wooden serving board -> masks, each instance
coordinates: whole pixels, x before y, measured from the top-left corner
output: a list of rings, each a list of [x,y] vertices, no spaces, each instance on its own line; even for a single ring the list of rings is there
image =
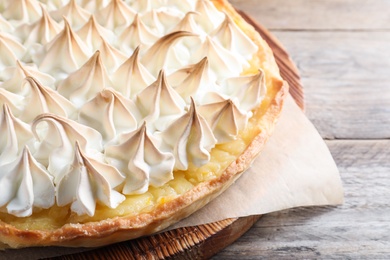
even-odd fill
[[[150,236],[111,245],[97,249],[80,253],[61,256],[56,258],[65,260],[106,259],[191,259],[204,259],[212,256],[232,243],[241,236],[257,222],[261,217],[261,215],[247,217],[228,219],[209,224],[192,227],[186,227],[173,230]],[[287,52],[277,39],[265,28],[245,13],[238,11],[249,23],[253,25],[270,46],[274,53],[276,61],[280,68],[281,75],[290,84],[290,93],[300,107],[304,110],[304,96],[299,74],[296,67],[290,58]]]

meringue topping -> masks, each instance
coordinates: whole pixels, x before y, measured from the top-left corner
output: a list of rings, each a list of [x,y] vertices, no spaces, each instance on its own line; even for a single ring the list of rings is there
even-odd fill
[[[157,80],[145,89],[140,92],[136,97],[136,103],[147,124],[149,129],[156,129],[160,131],[166,128],[172,121],[176,119],[183,114],[185,105],[186,105],[184,101],[180,96],[169,84],[166,79],[165,73],[162,69],[159,74]]]
[[[167,69],[177,69],[183,66],[187,55],[189,55],[189,51],[185,49],[183,54],[183,49],[173,48],[178,41],[186,37],[196,36],[195,34],[188,32],[180,31],[171,33],[161,38],[152,46],[147,50],[143,57],[141,61],[145,66],[151,73],[151,74],[156,76],[157,74],[162,68]]]
[[[120,0],[112,0],[109,4],[102,9],[96,13],[96,17],[100,24],[107,28],[111,30],[115,30],[117,28],[126,26],[132,22],[136,14],[136,12],[129,7],[124,1]]]
[[[16,29],[16,34],[21,38],[23,43],[27,46],[30,46],[37,43],[41,44],[45,44],[51,41],[61,30],[60,25],[56,21],[51,18],[45,8],[41,6],[42,17],[39,20],[32,24],[25,24],[21,26]]]
[[[225,15],[225,19],[223,23],[211,33],[212,37],[218,40],[219,43],[225,48],[236,53],[239,53],[245,57],[250,59],[254,53],[256,53],[258,48],[256,44],[244,33],[240,29],[228,15]]]
[[[42,14],[41,13],[41,9],[38,1],[36,0],[12,0],[14,1],[10,1],[9,5],[8,5],[3,13],[4,18],[8,20],[12,21],[16,24],[26,23],[30,23],[34,22],[40,18]]]
[[[180,12],[176,12],[172,9],[166,9],[160,8],[162,9],[153,9],[147,12],[142,15],[142,19],[145,23],[147,25],[156,33],[161,36],[164,35],[172,29],[175,25],[179,23],[182,18],[182,13]]]
[[[112,166],[89,157],[83,152],[79,144],[77,142],[76,145],[73,162],[66,167],[62,172],[61,178],[57,185],[56,195],[57,203],[60,206],[71,204],[71,210],[80,215],[86,214],[90,216],[94,215],[97,201],[111,208],[116,208],[121,202],[125,200],[125,196],[116,191],[115,188],[123,182],[124,178],[119,171]]]
[[[16,62],[16,66],[7,68],[4,72],[7,76],[11,75],[11,77],[5,78],[3,83],[1,87],[15,93],[19,93],[21,91],[21,87],[23,82],[26,77],[33,77],[44,85],[49,87],[54,88],[55,79],[48,74],[41,72],[37,69],[35,65],[23,65],[18,59]]]
[[[79,28],[85,24],[89,19],[91,15],[90,13],[78,5],[76,0],[70,0],[69,3],[57,10],[51,12],[50,14],[56,21],[60,22],[63,18],[65,16],[70,25],[71,24],[73,29],[75,29]]]
[[[0,165],[0,189],[2,192],[2,196],[0,196],[0,207],[5,206],[8,213],[19,217],[25,217],[31,215],[34,207],[41,208],[49,208],[54,205],[54,199],[55,189],[52,181],[52,177],[48,174],[44,167],[35,160],[26,146],[18,157],[13,161],[7,164]]]
[[[79,122],[98,130],[102,135],[104,142],[112,141],[115,137],[124,132],[131,132],[137,128],[137,118],[138,112],[134,103],[129,99],[127,99],[115,91],[109,89],[105,89],[97,94],[95,98],[86,103],[80,110],[79,115]]]
[[[201,27],[196,24],[194,16],[195,17],[201,14],[198,13],[196,12],[188,12],[180,22],[173,28],[171,32],[180,31],[186,31],[201,35],[205,34]]]
[[[157,148],[147,131],[145,122],[139,129],[135,131],[122,136],[123,142],[117,145],[108,146],[105,152],[106,158],[111,164],[116,166],[126,177],[125,184],[122,192],[125,194],[137,194],[147,192],[149,185],[158,187],[173,179],[173,174],[174,158],[172,154],[162,152]]]
[[[105,67],[102,61],[100,51],[96,51],[94,55],[79,69],[68,76],[66,79],[59,83],[57,90],[60,94],[67,98],[78,107],[80,107],[86,102],[91,99],[99,92],[105,88],[110,87],[111,83]]]
[[[22,94],[25,98],[24,100],[25,108],[23,112],[19,118],[26,122],[32,122],[36,116],[45,113],[51,113],[62,116],[67,117],[71,117],[74,113],[76,109],[72,103],[57,92],[49,88],[45,87],[32,77],[26,77],[23,85],[22,86]]]
[[[115,35],[112,31],[108,30],[99,24],[96,20],[94,15],[91,15],[89,21],[81,28],[77,31],[77,33],[84,42],[94,51],[96,51],[101,45],[101,40],[102,38],[108,42],[113,43],[115,39]]]
[[[127,58],[127,56],[123,53],[108,43],[105,39],[101,38],[101,44],[99,48],[101,58],[105,66],[109,72],[112,72],[116,70]]]
[[[89,51],[87,47],[78,36],[74,32],[70,25],[66,19],[64,19],[64,28],[52,41],[47,44],[43,46],[43,48],[37,56],[33,57],[33,60],[39,64],[40,64],[39,68],[45,72],[50,72],[58,77],[63,77],[62,73],[71,73],[76,70],[88,60],[89,56]]]
[[[0,14],[0,31],[3,32],[8,32],[8,33],[12,31],[13,31],[14,27],[3,17],[4,16]]]
[[[63,168],[67,166],[72,161],[75,148],[76,141],[79,142],[80,147],[85,151],[92,154],[103,150],[101,134],[94,129],[78,123],[72,120],[52,114],[42,114],[35,119],[32,124],[32,130],[35,137],[38,141],[36,145],[36,152],[34,153],[34,157],[43,164],[48,167],[49,173],[55,177],[55,183],[57,183],[59,175]]]
[[[224,14],[216,9],[216,8],[211,1],[205,0],[197,0],[196,6],[195,9],[196,12],[200,13],[200,15],[195,17],[196,22],[201,26],[206,33],[210,33],[212,31],[220,25],[224,19]]]
[[[127,53],[132,53],[140,44],[144,45],[149,46],[156,42],[159,38],[159,36],[150,30],[142,21],[137,13],[131,25],[124,29],[118,39],[120,49]]]
[[[17,39],[10,35],[5,33],[0,32],[0,69],[4,69],[6,67],[11,66],[15,66],[16,64],[16,60],[20,59],[24,56],[26,52],[26,48],[17,41]]]
[[[174,122],[166,129],[161,134],[161,138],[163,141],[161,150],[173,153],[175,160],[175,170],[187,170],[190,163],[198,167],[207,163],[210,158],[210,150],[214,147],[217,142],[210,127],[207,122],[197,111],[195,103],[191,98],[191,103],[190,110],[185,114]]]
[[[245,128],[247,123],[248,118],[247,114],[240,111],[234,103],[230,100],[225,100],[223,101],[209,104],[198,107],[199,114],[203,116],[211,128],[218,143],[223,143],[231,141],[235,139],[239,132],[241,130]]]
[[[155,79],[145,67],[141,64],[139,60],[139,54],[141,48],[137,47],[134,52],[132,56],[125,62],[113,73],[112,77],[113,87],[118,91],[124,95],[125,97],[132,98],[142,90],[151,84]]]
[[[4,103],[0,119],[0,129],[2,134],[0,136],[0,165],[2,165],[13,161],[18,155],[21,151],[23,147],[33,139],[33,134],[30,126],[14,116],[11,111],[7,104]]]

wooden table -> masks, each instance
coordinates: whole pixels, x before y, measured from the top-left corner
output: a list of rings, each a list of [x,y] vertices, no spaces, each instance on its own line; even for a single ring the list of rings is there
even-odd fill
[[[390,1],[384,0],[230,0],[233,4],[253,17],[270,30],[284,45],[299,69],[305,91],[306,113],[325,140],[339,168],[345,191],[345,204],[337,207],[319,207],[292,209],[263,216],[245,235],[214,257],[214,259],[311,259],[315,258],[364,259],[390,259],[390,48]]]

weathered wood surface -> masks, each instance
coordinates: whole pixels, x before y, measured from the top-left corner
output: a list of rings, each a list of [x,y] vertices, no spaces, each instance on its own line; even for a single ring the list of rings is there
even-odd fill
[[[284,45],[299,69],[305,91],[306,113],[322,135],[331,151],[340,171],[345,191],[345,204],[337,207],[320,207],[293,209],[266,215],[249,231],[237,241],[214,257],[214,259],[383,259],[390,259],[390,140],[390,90],[390,2],[386,0],[319,0],[315,1],[293,0],[288,1],[276,0],[232,0],[234,5],[251,15],[272,32]]]

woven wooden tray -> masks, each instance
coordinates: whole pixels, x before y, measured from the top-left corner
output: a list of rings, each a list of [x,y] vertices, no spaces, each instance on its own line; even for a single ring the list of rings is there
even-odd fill
[[[258,215],[241,218],[228,219],[213,223],[194,227],[189,227],[181,228],[150,236],[120,243],[81,253],[66,255],[55,258],[58,259],[80,260],[83,259],[189,259],[207,259],[232,243],[246,232],[261,216]],[[303,91],[298,71],[289,56],[287,52],[276,38],[262,26],[245,13],[239,11],[242,16],[251,24],[252,24],[256,29],[268,43],[273,51],[281,72],[282,77],[289,83],[291,94],[299,106],[304,110],[304,98]]]

